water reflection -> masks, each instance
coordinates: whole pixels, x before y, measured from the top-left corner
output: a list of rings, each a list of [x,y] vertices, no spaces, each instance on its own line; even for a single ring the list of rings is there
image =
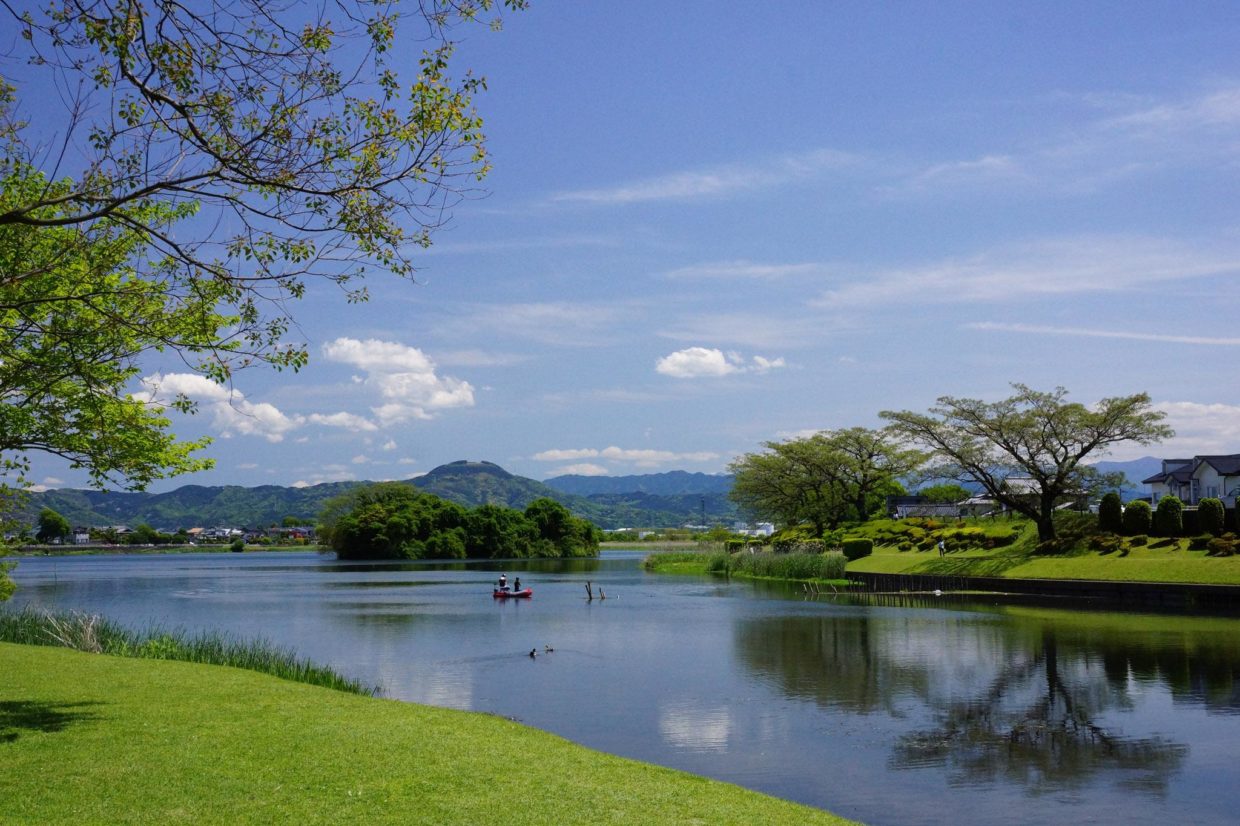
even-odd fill
[[[731,711],[727,706],[704,708],[682,701],[666,704],[660,709],[659,731],[665,742],[679,748],[707,752],[722,752],[727,750],[733,726]]]
[[[1208,697],[1207,706],[1233,709],[1236,696],[1235,663],[1240,662],[1234,633],[1211,633],[1219,627],[1182,618],[1124,618],[1089,622],[1090,615],[1042,616],[1025,609],[1020,622],[986,621],[945,611],[912,618],[900,612],[845,610],[825,616],[764,617],[737,622],[735,638],[741,662],[789,696],[862,714],[881,713],[913,722],[894,742],[887,765],[898,770],[937,768],[952,786],[1013,783],[1034,794],[1081,788],[1105,776],[1128,788],[1161,795],[1189,752],[1188,745],[1154,732],[1127,734],[1119,721],[1122,713],[1131,710],[1142,681],[1159,681],[1175,694]],[[1146,625],[1163,624],[1153,647]]]

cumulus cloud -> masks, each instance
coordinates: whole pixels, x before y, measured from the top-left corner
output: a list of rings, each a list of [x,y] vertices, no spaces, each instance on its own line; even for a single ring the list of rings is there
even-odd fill
[[[1203,403],[1184,401],[1166,401],[1155,403],[1151,406],[1167,414],[1164,423],[1175,429],[1176,436],[1154,447],[1159,456],[1183,456],[1235,453],[1240,442],[1240,406],[1218,403]],[[1148,447],[1141,447],[1136,455],[1147,455],[1152,449]]]
[[[199,404],[200,408],[211,414],[214,426],[225,439],[235,435],[250,435],[262,437],[273,443],[282,441],[289,432],[303,425],[306,418],[297,415],[289,416],[267,402],[253,403],[248,401],[240,391],[225,387],[200,375],[177,373],[157,374],[141,378],[143,390],[133,394],[134,398],[155,405],[166,406],[178,397],[184,397]]]
[[[580,463],[562,467],[556,471],[556,475],[602,476],[608,475],[608,469],[597,464],[589,463]]]
[[[648,449],[627,449],[616,446],[610,446],[602,449],[590,448],[552,449],[535,454],[533,458],[538,461],[558,462],[585,459],[603,459],[645,467],[655,467],[675,462],[703,462],[718,459],[720,454],[712,452],[678,452]],[[583,462],[579,467],[595,467],[606,471],[599,466]]]
[[[364,371],[365,375],[355,379],[362,385],[378,394],[383,403],[371,408],[381,427],[416,419],[430,419],[439,411],[459,407],[471,407],[474,403],[474,389],[467,381],[437,374],[435,363],[419,349],[398,343],[371,339],[364,341],[341,336],[323,347],[324,356],[330,361],[347,364]]]
[[[786,366],[782,357],[772,359],[756,355],[747,363],[742,356],[733,352],[725,353],[718,349],[695,346],[674,352],[656,361],[656,372],[674,378],[692,378],[717,377],[741,373],[765,373],[772,369]]]
[[[335,427],[349,430],[370,432],[378,429],[374,423],[362,416],[345,412],[340,412],[331,414],[312,414],[306,418],[311,423],[329,427]]]

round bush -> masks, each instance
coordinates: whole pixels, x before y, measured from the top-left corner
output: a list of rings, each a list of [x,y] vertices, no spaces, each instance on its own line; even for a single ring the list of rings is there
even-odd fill
[[[1225,519],[1225,510],[1222,501],[1217,498],[1203,498],[1198,505],[1198,515],[1201,532],[1216,536],[1220,535],[1223,531]]]
[[[1123,512],[1123,523],[1124,533],[1131,536],[1150,533],[1152,525],[1152,510],[1149,503],[1139,500],[1128,503]]]
[[[1105,494],[1101,500],[1098,513],[1098,524],[1100,532],[1121,533],[1123,526],[1123,506],[1119,493],[1113,491]]]
[[[1156,535],[1167,537],[1174,537],[1180,535],[1183,530],[1183,503],[1176,496],[1165,496],[1159,499],[1153,522]]]

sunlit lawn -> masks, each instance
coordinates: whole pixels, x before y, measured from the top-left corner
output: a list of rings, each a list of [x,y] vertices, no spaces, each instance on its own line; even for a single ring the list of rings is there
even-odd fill
[[[703,778],[595,752],[504,719],[359,696],[224,667],[89,654],[51,648],[0,643],[0,821],[22,823],[356,823],[517,824],[582,823],[664,824],[845,823],[832,815]]]

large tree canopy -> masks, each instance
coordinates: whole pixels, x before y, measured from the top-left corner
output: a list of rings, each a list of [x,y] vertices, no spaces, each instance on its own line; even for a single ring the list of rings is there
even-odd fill
[[[883,496],[896,490],[902,477],[914,471],[925,459],[920,452],[902,447],[885,431],[852,428],[838,431],[824,431],[807,438],[763,443],[768,452],[746,454],[733,462],[729,468],[735,477],[730,497],[748,514],[775,522],[785,527],[808,523],[818,536],[846,520],[864,521],[881,505]]]
[[[1100,458],[1113,444],[1130,441],[1144,446],[1173,436],[1172,429],[1161,423],[1166,414],[1152,409],[1147,393],[1103,399],[1091,407],[1066,401],[1067,391],[1061,387],[1051,392],[1038,392],[1022,384],[1014,384],[1015,395],[997,402],[942,396],[926,415],[907,411],[884,411],[880,415],[891,422],[897,433],[930,450],[943,464],[933,472],[938,476],[976,483],[1001,504],[1036,521],[1041,541],[1055,540],[1054,510],[1067,498],[1095,486],[1096,474],[1081,463],[1089,456]],[[1014,478],[1030,479],[1030,483],[1012,485]]]
[[[225,0],[192,3],[128,0],[69,0],[40,7],[0,0],[0,15],[12,34],[0,63],[0,463],[20,472],[23,452],[44,449],[91,471],[95,485],[123,481],[131,487],[205,466],[189,455],[202,444],[178,444],[158,410],[125,395],[141,355],[155,349],[176,352],[193,369],[218,382],[254,361],[298,369],[306,360],[305,346],[288,342],[289,305],[315,277],[340,285],[351,302],[367,298],[363,277],[369,268],[412,278],[415,253],[489,168],[475,100],[483,78],[451,71],[454,27],[479,22],[498,23],[498,8],[523,9],[527,0],[337,0],[326,4]]]

